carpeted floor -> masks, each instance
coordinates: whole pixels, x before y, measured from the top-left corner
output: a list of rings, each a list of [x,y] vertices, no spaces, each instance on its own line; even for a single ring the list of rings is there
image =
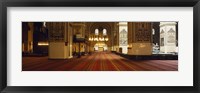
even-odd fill
[[[49,60],[48,57],[23,57],[22,60],[22,71],[178,71],[178,60],[131,60],[127,59],[115,54],[108,52],[97,52],[91,55],[82,56],[81,58],[74,58],[62,60]]]

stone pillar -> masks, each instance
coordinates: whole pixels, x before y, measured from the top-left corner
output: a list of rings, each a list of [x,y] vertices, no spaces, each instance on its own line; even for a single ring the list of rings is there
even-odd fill
[[[160,22],[160,52],[163,53],[169,53],[176,52],[176,22]]]
[[[22,35],[23,33],[22,38],[22,52],[29,53],[33,53],[33,38],[34,24],[31,22],[23,22],[22,25],[23,26],[22,31]]]
[[[119,34],[118,32],[119,36],[119,45],[120,51],[118,51],[124,54],[127,54],[127,45],[128,47],[127,42],[127,32],[128,34],[127,30],[128,32],[127,22],[119,22]]]
[[[116,34],[115,32],[114,37],[115,40],[114,43],[115,41],[114,46],[114,50],[117,52],[119,52],[119,23],[117,23]]]
[[[28,24],[30,28],[28,32],[28,49],[29,53],[33,53],[33,38],[34,24],[31,22],[28,23]]]
[[[152,55],[152,24],[149,22],[128,22],[128,54],[131,55]]]
[[[28,32],[30,28],[29,27],[28,22],[22,22],[22,52],[27,53],[28,53]]]
[[[118,32],[117,34],[119,28],[118,25],[118,23],[116,21],[114,24],[114,31],[110,34],[112,34],[112,39],[113,43],[112,47],[112,51],[117,51],[117,36]]]
[[[111,51],[114,51],[114,35],[115,31],[112,31],[110,41],[111,39]]]
[[[71,23],[67,23],[68,30],[67,28],[68,32],[67,30],[68,34],[68,41],[67,39],[69,46],[68,44],[69,54],[69,58],[72,58],[73,56],[72,51],[73,53],[73,36],[72,25],[69,24]]]
[[[49,59],[66,59],[70,57],[70,53],[69,52],[70,50],[69,45],[70,47],[69,39],[68,34],[69,36],[68,29],[68,23],[62,22],[48,22],[46,23],[49,33],[49,53],[48,55]]]

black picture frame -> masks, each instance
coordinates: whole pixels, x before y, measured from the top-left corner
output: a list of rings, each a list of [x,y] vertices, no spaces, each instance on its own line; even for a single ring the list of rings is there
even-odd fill
[[[96,92],[101,92],[108,93],[112,92],[123,93],[157,93],[169,93],[167,92],[174,93],[198,93],[200,92],[199,87],[200,80],[199,75],[200,75],[199,71],[200,66],[199,62],[198,53],[200,52],[199,47],[198,49],[200,43],[199,42],[200,21],[200,0],[97,0],[44,0],[1,0],[0,3],[0,37],[0,87],[0,91],[3,93],[65,93],[76,93],[87,92],[91,93]],[[194,86],[189,87],[187,86],[183,87],[179,86],[169,86],[171,87],[163,86],[158,86],[154,87],[148,86],[142,86],[144,87],[136,86],[131,87],[123,86],[89,86],[85,87],[81,86],[73,87],[74,86],[62,87],[54,86],[50,87],[44,86],[39,87],[39,86],[35,87],[27,86],[7,86],[7,7],[69,7],[67,6],[74,7],[89,7],[87,6],[96,7],[130,7],[193,7],[193,20],[194,24],[193,29],[193,47],[194,54],[193,59],[193,63],[194,71],[193,69],[194,77]]]

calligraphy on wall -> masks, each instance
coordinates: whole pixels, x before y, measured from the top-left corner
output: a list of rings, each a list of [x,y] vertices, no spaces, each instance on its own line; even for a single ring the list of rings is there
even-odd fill
[[[53,23],[49,23],[49,41],[53,41],[51,42],[56,41],[64,41],[64,34],[65,28],[64,30],[65,27],[63,26],[65,26],[63,22],[51,22]]]
[[[146,42],[151,42],[152,29],[151,24],[152,23],[140,22],[139,23],[135,23],[135,28],[136,26],[135,31],[135,42],[145,43]]]

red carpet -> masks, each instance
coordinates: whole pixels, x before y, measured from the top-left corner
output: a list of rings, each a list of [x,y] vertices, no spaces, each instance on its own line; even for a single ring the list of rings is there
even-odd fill
[[[63,60],[49,60],[48,57],[23,57],[22,60],[23,60],[22,65],[22,70],[25,71],[178,71],[178,60],[131,60],[127,59],[115,54],[108,52],[97,52],[91,55],[83,56],[80,58],[74,58]]]

